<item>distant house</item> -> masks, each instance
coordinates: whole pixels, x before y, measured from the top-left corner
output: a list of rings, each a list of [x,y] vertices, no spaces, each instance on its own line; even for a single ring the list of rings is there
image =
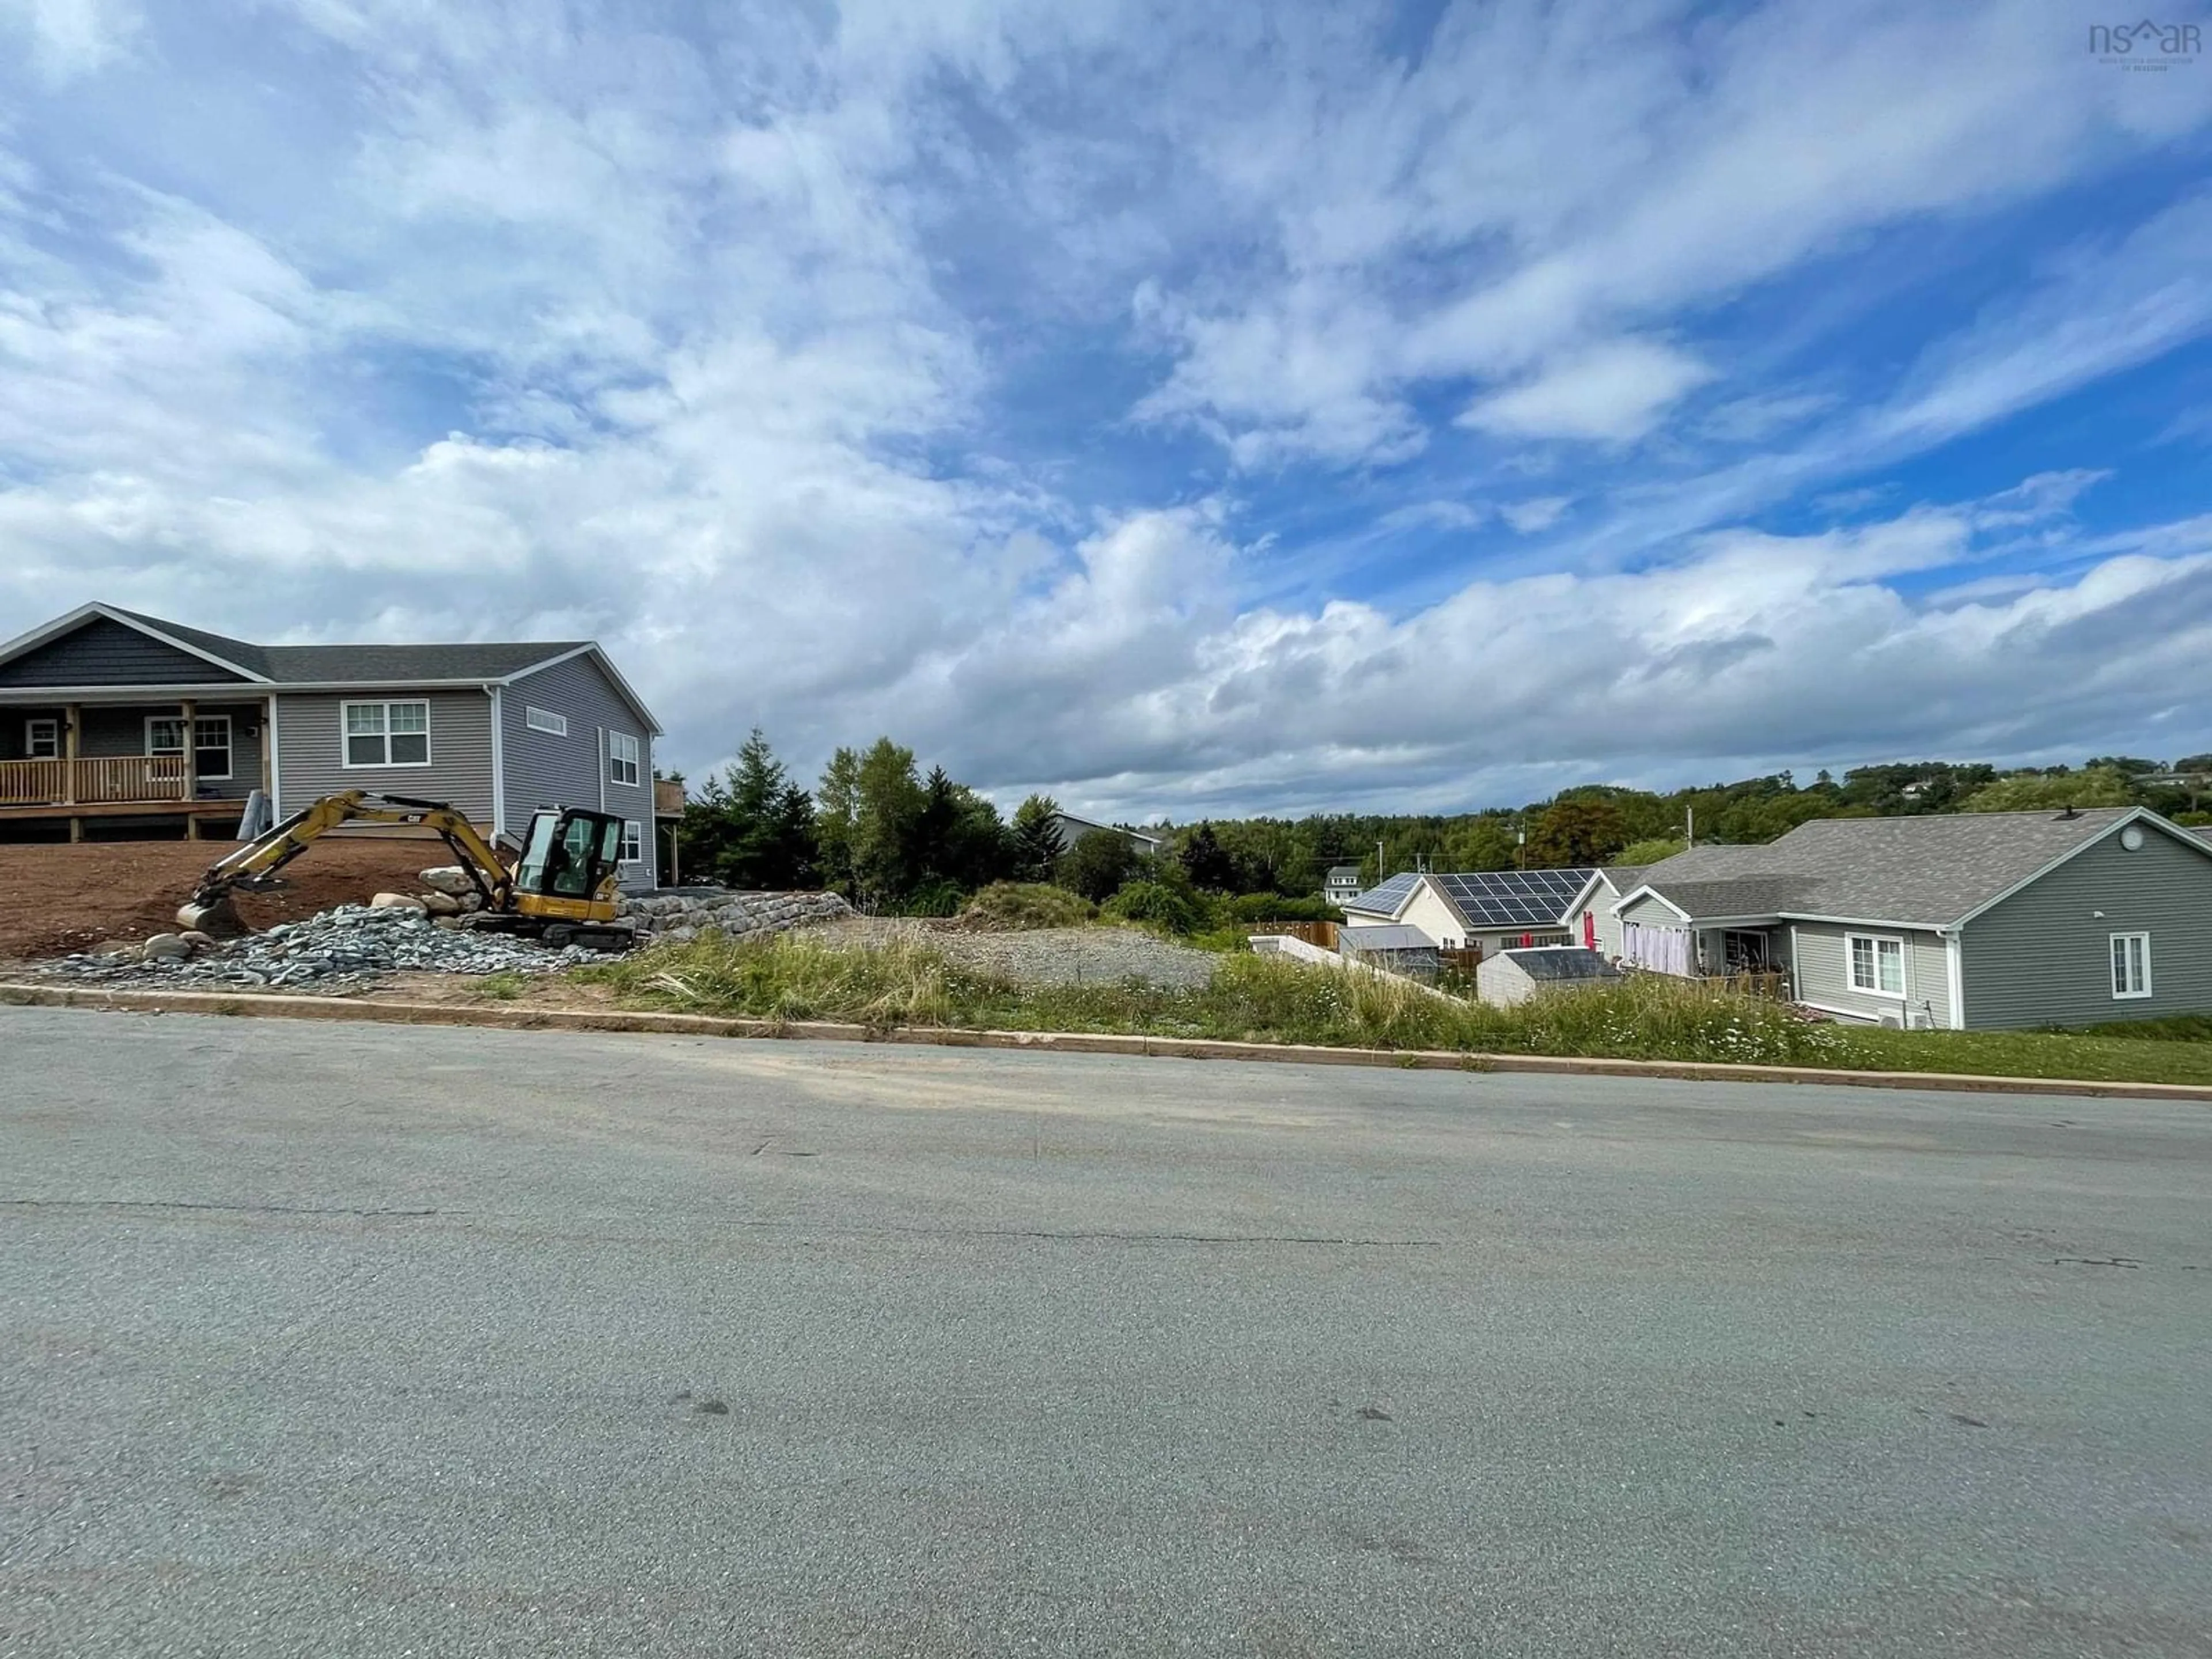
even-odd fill
[[[1567,933],[1575,942],[1598,953],[1610,962],[1622,955],[1622,926],[1613,907],[1642,882],[1647,866],[1616,866],[1595,868],[1564,917]]]
[[[1440,971],[1440,957],[1437,944],[1418,927],[1401,925],[1344,926],[1338,929],[1339,951],[1345,960],[1431,982]]]
[[[1541,992],[1563,990],[1619,981],[1625,976],[1597,951],[1580,945],[1505,950],[1484,958],[1476,968],[1476,986],[1479,1000],[1498,1006],[1515,1006]]]
[[[1362,878],[1360,867],[1355,865],[1340,865],[1328,867],[1324,878],[1323,896],[1328,902],[1340,906],[1358,896],[1361,890]]]
[[[1771,968],[1787,970],[1796,1000],[1850,1021],[1969,1030],[2072,1025],[2212,1010],[2212,846],[2140,806],[2075,811],[1814,820],[1762,847],[1697,847],[1651,866],[1613,905],[1626,961],[1656,971],[1692,975]]]
[[[1139,857],[1148,859],[1157,857],[1165,844],[1164,836],[1124,827],[1097,823],[1063,811],[1055,813],[1050,820],[1060,838],[1060,850],[1069,851],[1087,834],[1103,832],[1121,836]]]
[[[1405,925],[1418,928],[1433,945],[1449,950],[1480,950],[1487,954],[1504,948],[1572,944],[1565,918],[1595,872],[1577,869],[1453,873],[1410,872],[1399,874],[1342,903],[1348,926]]]
[[[493,832],[518,838],[536,808],[564,805],[605,811],[623,819],[620,872],[626,886],[651,886],[656,878],[653,745],[660,728],[602,649],[592,641],[265,646],[94,602],[0,644],[0,833],[119,836],[235,831],[248,793],[260,789],[280,817],[325,794],[352,789],[448,802]]]

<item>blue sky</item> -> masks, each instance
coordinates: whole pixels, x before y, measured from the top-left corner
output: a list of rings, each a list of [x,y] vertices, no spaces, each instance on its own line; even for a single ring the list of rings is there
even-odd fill
[[[2032,760],[2212,750],[2212,73],[2202,52],[2150,71],[2091,55],[2089,5],[1977,3],[1206,6],[932,0],[847,5],[0,1],[0,635],[94,596],[261,639],[600,637],[670,728],[662,758],[697,773],[759,723],[801,768],[886,731],[1006,799],[1046,787],[1073,807],[1131,815],[1490,805],[1593,778],[1653,785],[1925,754]]]

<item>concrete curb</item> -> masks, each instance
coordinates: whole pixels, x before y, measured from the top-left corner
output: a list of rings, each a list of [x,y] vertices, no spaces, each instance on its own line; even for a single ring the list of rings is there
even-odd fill
[[[944,1028],[878,1028],[828,1022],[799,1022],[621,1010],[558,1010],[379,1001],[303,995],[109,989],[0,982],[0,1005],[366,1023],[791,1039],[1066,1053],[1461,1071],[1790,1084],[1957,1092],[2132,1098],[2212,1103],[2212,1085],[2110,1082],[1947,1073],[1860,1072],[1795,1066],[1283,1045],[1206,1039]]]

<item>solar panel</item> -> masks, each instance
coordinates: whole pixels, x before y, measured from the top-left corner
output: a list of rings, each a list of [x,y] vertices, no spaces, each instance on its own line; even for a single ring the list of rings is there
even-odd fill
[[[1591,874],[1588,869],[1571,869],[1442,873],[1432,878],[1463,914],[1471,927],[1487,929],[1554,925]]]

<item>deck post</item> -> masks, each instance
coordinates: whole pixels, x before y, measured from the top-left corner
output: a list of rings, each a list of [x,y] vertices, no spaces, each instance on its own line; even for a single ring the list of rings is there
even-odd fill
[[[64,805],[74,805],[76,801],[76,766],[80,752],[81,704],[65,704],[64,725]],[[78,822],[72,818],[72,841],[80,839]]]
[[[181,701],[182,720],[183,768],[182,799],[185,806],[185,839],[195,842],[200,839],[199,818],[191,809],[196,800],[197,734],[196,731],[197,705],[193,699]]]

